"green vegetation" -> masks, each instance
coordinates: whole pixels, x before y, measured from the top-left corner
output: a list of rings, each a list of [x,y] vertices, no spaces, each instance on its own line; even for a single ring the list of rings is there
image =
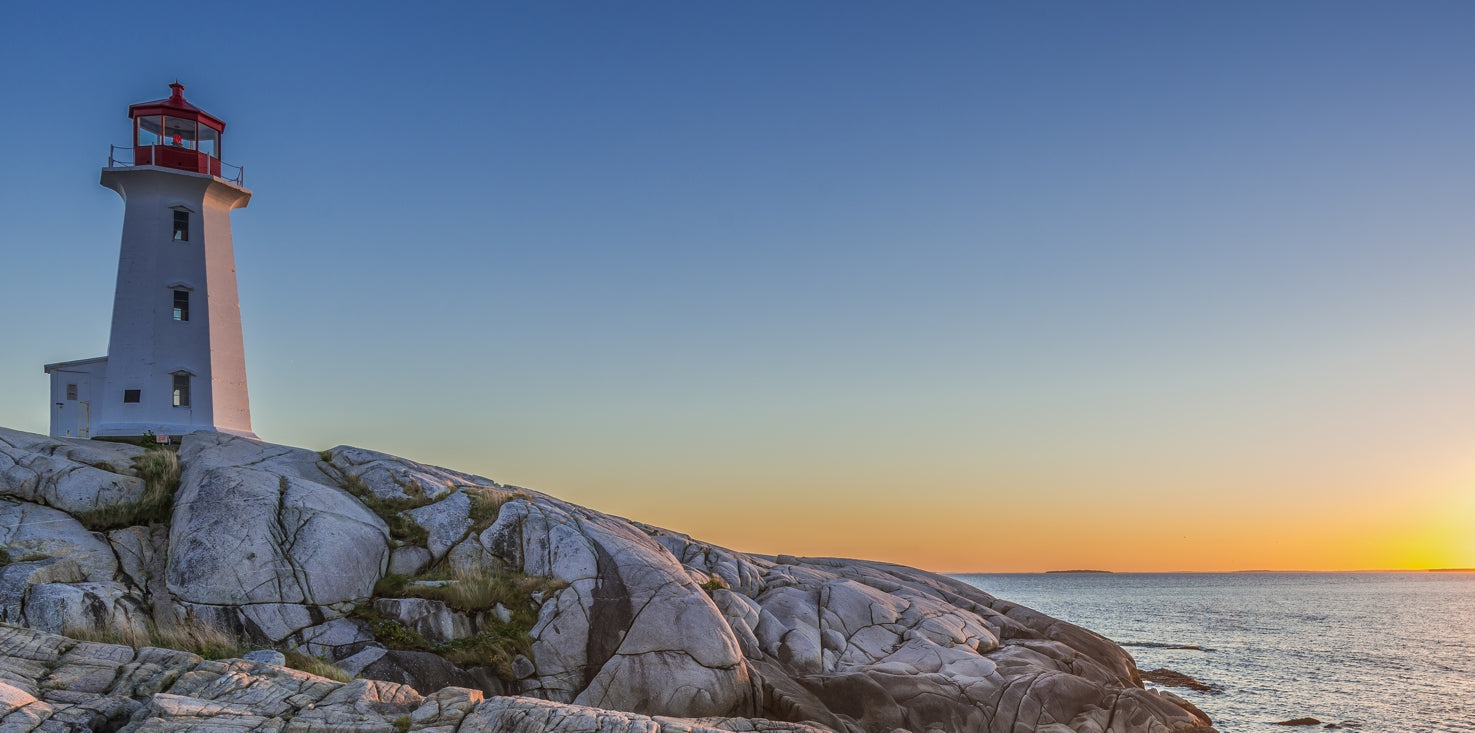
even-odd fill
[[[479,633],[470,637],[443,642],[434,642],[393,619],[384,616],[370,606],[355,609],[351,616],[367,623],[374,638],[389,649],[426,652],[437,654],[453,664],[463,667],[486,666],[502,679],[510,681],[514,679],[511,668],[512,661],[518,654],[529,655],[531,650],[530,626],[521,626],[515,616],[511,622],[504,623],[493,617],[488,619],[485,628]]]
[[[155,446],[133,460],[133,469],[146,484],[143,495],[136,501],[124,502],[76,514],[77,520],[93,532],[154,523],[169,523],[171,516],[174,497],[179,487],[181,469],[177,453],[162,446]]]
[[[358,477],[344,473],[343,488],[358,498],[373,512],[382,518],[388,526],[392,538],[405,543],[422,545],[428,540],[428,532],[410,519],[401,515],[402,512],[430,504],[433,500],[423,497],[411,497],[403,499],[384,499],[374,496]]]
[[[709,580],[700,586],[703,590],[709,593],[719,589],[727,589],[728,585],[722,578],[714,574],[709,576]]]
[[[433,642],[417,632],[377,612],[370,603],[356,608],[352,616],[367,623],[376,639],[390,649],[432,652],[459,666],[488,666],[504,679],[512,680],[511,661],[519,654],[531,654],[531,629],[537,620],[538,605],[533,596],[564,587],[550,579],[509,572],[451,573],[443,568],[413,577],[387,575],[375,583],[374,598],[421,598],[440,601],[456,611],[475,615],[490,611],[499,605],[507,610],[507,622],[489,613],[481,618],[482,631],[472,637],[445,642]],[[375,496],[359,477],[343,472],[342,486],[387,523],[392,538],[402,543],[425,546],[429,532],[405,515],[406,511],[433,503],[415,484],[402,486],[407,498],[386,499]],[[510,492],[464,485],[461,489],[470,501],[468,534],[479,533],[494,524],[502,506],[513,498],[526,497],[526,492]],[[416,581],[450,581],[435,585],[419,585]],[[323,451],[319,457],[330,463],[331,453]]]
[[[164,625],[149,622],[144,630],[133,627],[111,628],[101,631],[88,628],[70,628],[64,630],[64,635],[80,640],[126,645],[137,649],[150,646],[185,651],[197,654],[206,659],[222,659],[239,657],[249,649],[242,641],[225,632],[203,624],[191,623]]]
[[[0,547],[0,568],[8,565],[13,561],[8,551],[5,547]]]
[[[510,572],[491,574],[455,574],[439,571],[412,577],[387,575],[375,585],[375,597],[422,598],[441,601],[454,610],[472,614],[490,611],[499,605],[508,610],[509,619],[504,622],[491,613],[483,617],[481,632],[471,637],[444,642],[432,642],[417,632],[379,613],[370,606],[359,607],[352,615],[368,623],[374,637],[388,648],[435,653],[459,666],[488,666],[502,679],[512,680],[511,662],[519,654],[531,654],[531,629],[536,624],[539,605],[533,595],[562,589],[566,584],[546,578]],[[444,580],[455,581],[440,585],[419,585],[414,582],[423,580]]]
[[[291,668],[344,683],[351,682],[353,677],[324,658],[306,654],[296,650],[287,650],[283,651],[286,660],[286,665]]]
[[[410,730],[411,724],[412,723],[411,716],[407,714],[402,714],[394,719],[391,723],[399,733],[404,733]]]

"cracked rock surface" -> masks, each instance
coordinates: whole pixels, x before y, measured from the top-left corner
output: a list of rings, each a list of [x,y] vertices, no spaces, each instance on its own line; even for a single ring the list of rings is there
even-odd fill
[[[942,731],[1138,733],[1212,732],[1207,716],[1171,693],[1145,690],[1131,656],[1108,639],[942,576],[881,562],[743,554],[484,478],[357,448],[341,447],[320,453],[211,433],[186,435],[179,454],[183,472],[170,523],[90,533],[72,514],[133,495],[127,466],[140,449],[0,431],[0,541],[10,561],[0,566],[0,623],[0,673],[0,730],[589,731]],[[374,597],[375,582],[391,571],[407,577],[429,569],[463,580],[513,573],[549,580],[530,600],[537,612],[523,650],[500,674],[459,657],[460,667],[422,648],[386,647],[366,618],[388,618],[434,645],[464,642],[510,618],[503,606],[467,613],[430,599]],[[184,621],[214,627],[263,646],[321,655],[361,679],[345,684],[259,662],[203,659],[185,652],[75,641],[59,633],[125,631]]]
[[[165,731],[320,731],[326,733],[416,731],[563,731],[569,733],[756,731],[818,733],[821,729],[806,725],[737,718],[691,720],[581,707],[521,697],[485,698],[479,690],[449,687],[424,697],[408,685],[362,678],[346,684],[292,669],[240,659],[209,660],[184,652],[79,641],[46,632],[0,624],[0,731],[118,731],[122,733]]]

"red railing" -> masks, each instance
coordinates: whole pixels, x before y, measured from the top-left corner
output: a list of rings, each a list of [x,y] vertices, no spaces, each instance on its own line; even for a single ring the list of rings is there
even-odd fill
[[[160,145],[132,147],[110,145],[108,167],[127,167],[147,165],[209,174],[240,186],[244,186],[244,167],[228,164],[204,152],[174,146]]]

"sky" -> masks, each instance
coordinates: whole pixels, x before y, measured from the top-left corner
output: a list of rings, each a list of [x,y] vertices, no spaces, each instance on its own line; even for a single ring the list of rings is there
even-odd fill
[[[350,444],[489,476],[746,552],[882,559],[944,572],[1396,569],[1475,566],[1475,145],[1475,5],[1465,2],[1263,2],[253,3],[194,5],[185,13],[126,4],[0,2],[0,138],[9,141],[0,179],[0,426],[47,431],[47,363],[105,354],[124,204],[96,182],[111,144],[129,144],[128,104],[165,97],[177,78],[189,100],[226,121],[224,160],[244,166],[252,203],[232,216],[254,428],[264,440],[318,449]]]

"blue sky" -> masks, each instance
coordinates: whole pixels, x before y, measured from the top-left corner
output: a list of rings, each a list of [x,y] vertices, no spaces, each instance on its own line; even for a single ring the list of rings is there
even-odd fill
[[[127,143],[127,104],[163,97],[177,77],[190,100],[227,121],[225,160],[243,165],[255,199],[233,219],[255,429],[267,440],[320,448],[345,442],[463,468],[745,549],[804,554],[863,554],[950,570],[1041,569],[1099,558],[1120,568],[1271,566],[1279,556],[1301,568],[1475,563],[1467,526],[1434,526],[1472,493],[1475,207],[1474,7],[1466,3],[568,3],[203,5],[177,17],[132,6],[5,4],[0,10],[8,150],[0,185],[0,304],[10,316],[0,366],[0,425],[46,431],[45,363],[105,352],[123,203],[96,183],[109,143]],[[1037,527],[989,517],[1062,515],[1071,553],[1047,551]],[[1304,543],[1284,538],[1311,511],[1326,529]],[[1187,516],[1216,519],[1181,536],[1160,531]],[[1269,555],[1246,557],[1246,536]]]

